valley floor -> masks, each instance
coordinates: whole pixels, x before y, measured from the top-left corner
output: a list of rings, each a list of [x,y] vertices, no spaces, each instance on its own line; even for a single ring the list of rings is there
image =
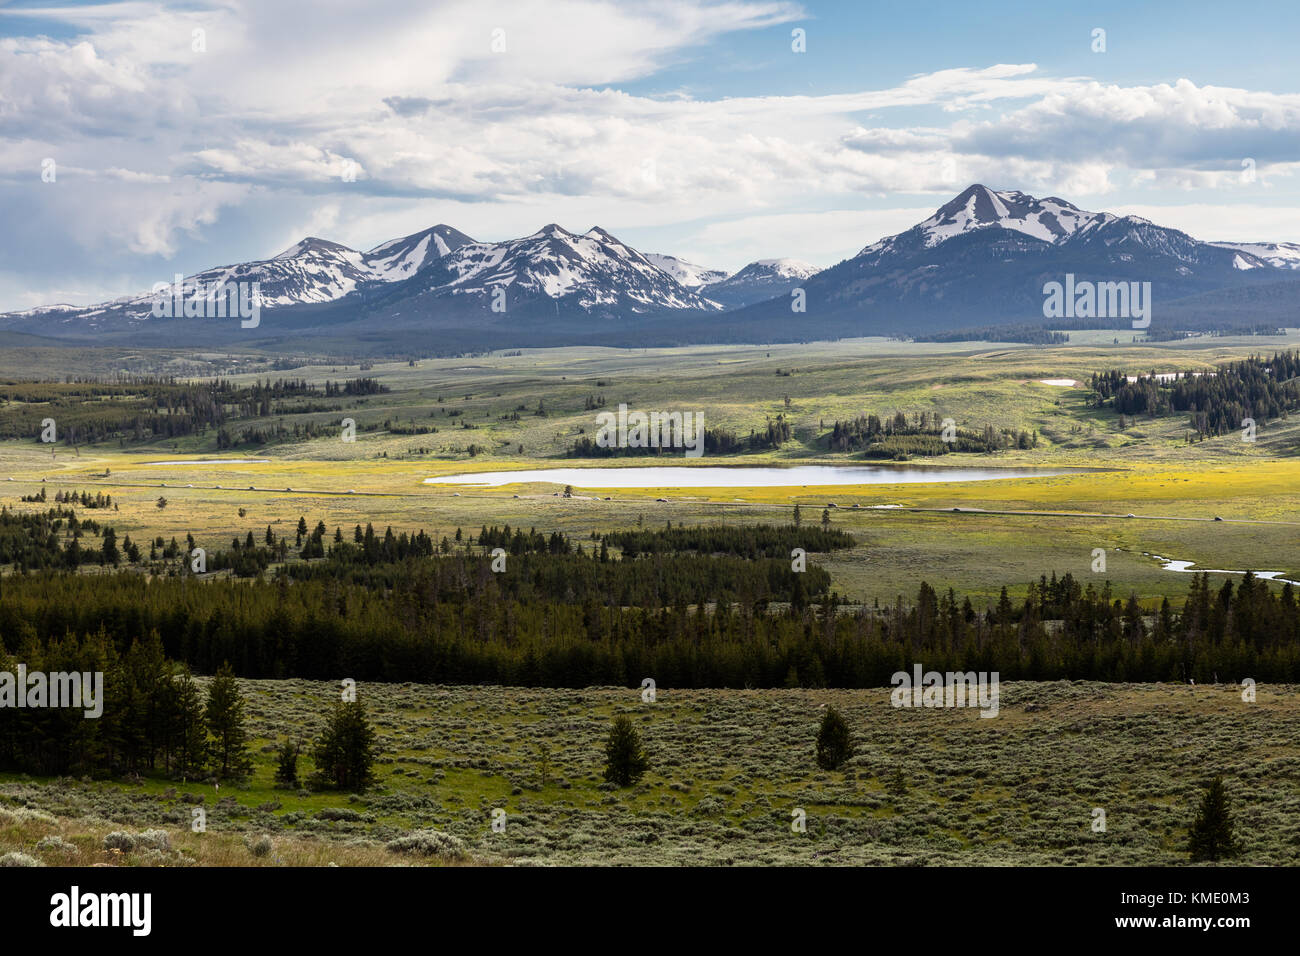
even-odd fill
[[[337,697],[335,685],[300,681],[241,681],[257,746],[254,778],[244,787],[221,787],[146,777],[134,782],[0,777],[0,855],[19,851],[47,864],[178,865],[576,864],[591,865],[1125,865],[1186,863],[1186,832],[1206,781],[1221,773],[1229,789],[1242,854],[1236,862],[1257,865],[1300,865],[1300,697],[1295,686],[1261,686],[1249,704],[1236,686],[1123,685],[1075,682],[1003,684],[998,716],[984,720],[976,710],[895,709],[887,690],[660,691],[648,704],[635,689],[536,690],[515,688],[364,685],[358,688],[381,738],[380,784],[363,796],[279,789],[273,785],[274,745],[287,737],[309,737],[322,704]],[[629,714],[645,742],[651,765],[641,783],[622,791],[602,782],[603,741],[616,714]],[[852,730],[856,753],[841,771],[821,771],[814,761],[814,740],[823,703],[840,709]],[[394,852],[389,843],[423,828],[442,831],[429,855]],[[105,849],[105,837],[116,831],[136,835],[134,849]],[[189,825],[196,805],[206,811],[207,833],[192,833]],[[493,831],[493,811],[504,811],[504,829]],[[802,809],[807,832],[791,829]]]

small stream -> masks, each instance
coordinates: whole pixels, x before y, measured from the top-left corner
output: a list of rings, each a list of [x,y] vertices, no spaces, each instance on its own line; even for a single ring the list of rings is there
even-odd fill
[[[1171,559],[1155,554],[1149,554],[1153,558],[1162,563],[1162,569],[1175,572],[1200,574],[1201,573],[1243,575],[1248,572],[1240,570],[1214,569],[1199,568],[1195,567],[1195,562]],[[1293,580],[1282,577],[1283,571],[1252,571],[1256,578],[1300,586],[1300,581]]]

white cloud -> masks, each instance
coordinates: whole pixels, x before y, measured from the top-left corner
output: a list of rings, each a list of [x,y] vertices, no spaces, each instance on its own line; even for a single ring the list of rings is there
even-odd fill
[[[1132,215],[1147,219],[1164,226],[1180,229],[1195,238],[1207,241],[1256,242],[1263,241],[1300,241],[1300,230],[1297,226],[1296,209],[1258,203],[1244,204],[1222,204],[1196,203],[1178,205],[1122,204],[1106,210],[1119,215]]]
[[[1134,87],[1050,74],[1031,63],[965,66],[908,77],[889,87],[813,95],[697,97],[635,95],[617,87],[688,59],[726,34],[778,27],[807,16],[800,5],[779,0],[550,1],[531,5],[508,0],[381,0],[365,4],[333,0],[210,0],[199,7],[147,1],[0,11],[0,17],[45,17],[76,33],[71,39],[0,37],[0,200],[13,201],[79,254],[53,258],[19,247],[5,255],[6,268],[53,288],[98,288],[106,275],[129,275],[128,256],[161,256],[197,270],[216,245],[230,258],[253,258],[297,228],[364,246],[444,220],[481,239],[526,234],[547,220],[664,238],[655,249],[733,268],[755,258],[794,256],[827,265],[930,214],[917,197],[944,199],[973,180],[1086,202],[1131,201],[1145,193],[1212,189],[1241,206],[1181,205],[1160,208],[1240,210],[1206,217],[1207,226],[1239,218],[1250,239],[1295,239],[1295,174],[1300,153],[1300,96],[1193,84],[1190,80]],[[59,162],[59,186],[41,189],[39,163],[47,155]],[[846,212],[842,207],[887,204],[897,196],[893,212]],[[1241,183],[1240,161],[1255,159],[1258,182]],[[1272,195],[1279,211],[1254,200],[1248,187]],[[493,30],[504,30],[504,51],[493,52]],[[204,50],[194,50],[195,29],[203,30]]]
[[[683,237],[673,254],[708,267],[735,271],[756,259],[786,256],[805,260],[824,269],[854,255],[864,247],[880,238],[903,231],[930,216],[935,207],[910,206],[888,209],[786,213],[744,217],[710,224]]]

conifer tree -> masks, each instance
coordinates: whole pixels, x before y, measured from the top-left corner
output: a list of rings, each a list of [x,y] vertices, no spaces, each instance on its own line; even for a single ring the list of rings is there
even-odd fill
[[[175,734],[174,772],[186,778],[196,776],[202,772],[207,757],[207,738],[205,712],[199,687],[194,680],[188,665],[183,665],[179,675],[173,678],[173,727]]]
[[[1236,855],[1238,847],[1234,837],[1234,825],[1231,815],[1229,798],[1221,777],[1216,777],[1207,787],[1189,833],[1189,850],[1192,862],[1215,861]]]
[[[220,778],[247,776],[251,771],[252,763],[247,750],[247,731],[245,725],[244,700],[237,687],[232,670],[227,662],[223,664],[209,686],[205,712],[205,720],[210,737],[209,759],[210,769]]]
[[[611,782],[620,787],[627,787],[638,781],[643,775],[648,767],[648,760],[643,750],[640,738],[628,716],[622,715],[615,719],[605,746],[606,762],[604,777],[607,782]]]
[[[281,746],[278,751],[275,779],[276,783],[286,788],[297,789],[299,784],[297,768],[297,762],[300,748],[295,742],[287,740]]]
[[[835,707],[827,705],[816,740],[816,761],[822,769],[830,770],[837,769],[852,755],[853,751],[848,725]]]
[[[336,704],[313,748],[312,756],[316,766],[316,775],[319,782],[340,789],[361,792],[373,782],[373,766],[377,753],[375,733],[369,724],[362,703],[358,700]]]

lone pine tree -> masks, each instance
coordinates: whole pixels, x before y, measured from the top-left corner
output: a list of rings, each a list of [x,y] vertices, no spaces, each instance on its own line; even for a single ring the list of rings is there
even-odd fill
[[[1238,848],[1234,836],[1234,826],[1231,816],[1229,799],[1221,777],[1216,777],[1207,787],[1189,833],[1189,851],[1193,862],[1215,861],[1236,855]]]
[[[336,704],[313,748],[312,754],[320,782],[343,790],[364,791],[373,781],[373,765],[376,758],[376,736],[367,719],[363,704],[359,700]]]
[[[277,754],[277,767],[275,775],[275,782],[279,785],[291,789],[297,789],[299,785],[297,763],[300,748],[295,742],[287,740],[279,747]]]
[[[648,767],[648,760],[642,748],[641,741],[629,717],[623,715],[616,718],[605,746],[605,751],[607,760],[604,775],[605,780],[621,787],[627,787],[639,780]]]
[[[827,706],[816,739],[816,760],[821,769],[836,769],[852,756],[853,750],[848,726],[838,711],[832,706]]]

